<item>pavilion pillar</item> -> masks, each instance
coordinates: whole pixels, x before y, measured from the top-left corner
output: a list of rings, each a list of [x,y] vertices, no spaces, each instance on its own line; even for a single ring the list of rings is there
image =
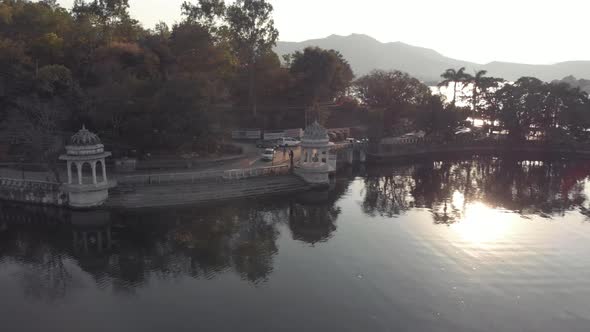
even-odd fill
[[[91,163],[92,173],[93,180],[93,184],[95,185],[97,184],[96,169],[96,163],[97,165],[96,161],[95,161]]]
[[[106,168],[105,159],[102,159],[101,161],[103,177],[103,182],[106,183],[108,181],[107,178]]]
[[[71,165],[71,161],[67,161],[67,170],[68,180],[68,184],[72,184],[72,178]]]
[[[82,177],[82,164],[78,162],[76,164],[77,168],[78,178],[78,184],[82,185],[83,184]]]

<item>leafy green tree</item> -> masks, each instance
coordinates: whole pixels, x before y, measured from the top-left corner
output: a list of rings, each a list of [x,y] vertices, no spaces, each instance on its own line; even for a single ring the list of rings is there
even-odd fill
[[[545,95],[545,87],[543,82],[535,78],[529,77],[522,77],[513,84],[508,84],[496,92],[499,106],[499,119],[511,138],[515,140],[524,140],[535,134],[540,130],[538,121],[544,109]]]
[[[446,108],[440,95],[433,95],[428,98],[425,104],[417,109],[414,122],[417,130],[422,130],[429,135],[437,135],[447,137],[453,134],[454,130],[461,122],[465,120],[465,114],[466,113],[451,107]]]
[[[377,120],[388,134],[394,126],[399,123],[400,118],[405,117],[411,118],[415,116],[414,112],[428,102],[431,96],[431,90],[417,79],[405,73],[398,71],[388,71],[376,70],[358,79],[355,83],[356,93],[363,103],[373,111],[383,114]]]
[[[472,111],[473,115],[478,115],[479,97],[486,81],[486,77],[487,71],[483,70],[479,70],[473,75],[466,73],[464,79],[465,84],[471,85],[472,92],[471,97]]]
[[[587,142],[590,137],[588,130],[590,127],[590,100],[587,99],[582,102],[570,106],[565,109],[560,116],[560,119],[564,130],[574,139],[578,141]]]
[[[297,99],[301,101],[305,106],[309,106],[315,103],[329,102],[333,102],[335,98],[343,96],[349,88],[354,77],[352,70],[349,64],[339,52],[332,50],[324,50],[317,47],[308,47],[302,52],[298,51],[292,55],[290,65],[290,73],[294,77],[295,83],[294,90],[301,95]]]
[[[226,18],[228,25],[228,33],[236,54],[240,61],[242,67],[248,74],[249,92],[248,90],[249,103],[253,116],[257,117],[257,103],[256,98],[257,92],[256,81],[256,63],[263,55],[270,51],[276,43],[279,34],[274,25],[274,21],[272,17],[273,6],[265,0],[237,0],[227,8],[226,14]]]
[[[457,92],[461,86],[461,90],[468,77],[465,72],[465,67],[462,67],[458,70],[452,69],[447,69],[441,76],[443,79],[438,86],[443,87],[453,86],[453,98],[451,104],[455,108],[457,97]]]
[[[91,23],[92,25],[100,28],[101,38],[104,42],[108,44],[115,41],[129,41],[137,38],[142,31],[137,20],[132,19],[129,15],[129,5],[128,0],[93,0],[91,3],[84,0],[75,0],[72,11],[77,20],[85,20]]]
[[[198,0],[196,4],[186,1],[182,3],[182,12],[185,17],[187,22],[196,23],[204,27],[213,35],[219,31],[221,22],[225,17],[226,6],[224,0]]]
[[[555,139],[550,135],[555,134],[562,136],[565,134],[570,134],[576,138],[580,139],[584,136],[581,131],[581,127],[588,124],[587,118],[589,114],[583,110],[589,111],[588,106],[589,99],[587,94],[578,88],[574,88],[566,83],[552,83],[546,85],[546,96],[544,109],[539,119],[539,127],[543,129],[546,137],[550,139]],[[573,123],[574,118],[579,123]]]

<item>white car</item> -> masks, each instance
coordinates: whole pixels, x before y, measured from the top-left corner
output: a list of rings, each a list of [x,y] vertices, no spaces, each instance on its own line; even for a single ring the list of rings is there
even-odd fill
[[[262,160],[267,161],[271,161],[274,159],[275,151],[274,149],[265,149],[262,154]]]
[[[300,145],[301,143],[302,142],[294,138],[287,137],[283,137],[283,138],[278,139],[277,144],[278,146],[283,147],[295,147]]]
[[[465,127],[460,127],[456,129],[455,134],[456,135],[468,134],[472,132],[473,131],[469,128]]]

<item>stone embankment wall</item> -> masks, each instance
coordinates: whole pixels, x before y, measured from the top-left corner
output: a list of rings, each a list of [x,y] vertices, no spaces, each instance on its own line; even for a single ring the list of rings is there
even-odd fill
[[[368,154],[372,161],[387,161],[398,158],[440,155],[455,153],[478,153],[501,154],[505,153],[520,154],[531,154],[543,156],[553,155],[568,156],[574,156],[578,158],[590,158],[590,145],[582,144],[552,144],[540,141],[530,141],[516,144],[508,141],[493,141],[459,140],[447,143],[436,142],[426,139],[409,139],[401,143],[384,143],[369,147]]]
[[[0,178],[0,200],[48,205],[63,206],[68,206],[68,195],[59,183],[12,179]]]
[[[213,180],[225,181],[238,180],[260,177],[286,175],[290,172],[290,165],[281,165],[279,166],[263,167],[247,169],[221,170],[217,171],[186,172],[180,173],[167,173],[135,175],[122,175],[117,178],[119,185],[149,185],[172,184],[187,184],[205,182],[210,182]]]

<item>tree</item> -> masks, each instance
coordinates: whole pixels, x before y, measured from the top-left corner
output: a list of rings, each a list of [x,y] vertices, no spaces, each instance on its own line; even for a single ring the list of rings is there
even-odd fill
[[[470,85],[471,91],[471,95],[469,98],[471,105],[471,117],[478,117],[481,119],[485,119],[484,108],[485,110],[487,100],[486,99],[489,95],[489,93],[499,88],[504,79],[484,76],[488,73],[484,70],[480,70],[475,73],[475,75],[465,74],[463,84]],[[490,125],[493,125],[493,120]]]
[[[545,87],[543,82],[535,78],[529,77],[522,77],[513,84],[508,84],[496,92],[496,96],[499,109],[499,120],[504,127],[509,133],[509,137],[514,140],[524,140],[535,134],[539,131],[539,120],[545,106]]]
[[[587,99],[581,103],[577,103],[565,109],[560,117],[562,122],[563,127],[573,139],[587,142],[589,138],[588,128],[590,128],[590,100]]]
[[[63,148],[63,136],[61,130],[68,127],[69,120],[77,116],[80,108],[82,94],[73,78],[69,69],[60,65],[50,65],[39,69],[29,92],[16,98],[15,107],[24,118],[27,124],[21,132],[21,140],[28,142],[30,160],[44,161],[53,172],[59,182],[59,168],[56,159]]]
[[[465,84],[471,84],[472,93],[471,97],[472,111],[473,115],[478,114],[478,98],[480,94],[480,91],[482,88],[486,78],[487,71],[483,70],[479,70],[473,75],[469,74],[465,74],[464,81]]]
[[[290,65],[290,72],[295,80],[294,90],[301,94],[298,99],[307,107],[315,103],[328,102],[333,102],[335,98],[343,95],[350,86],[354,76],[351,68],[349,64],[339,52],[332,50],[324,50],[317,47],[308,47],[302,52],[298,51],[292,55]]]
[[[451,103],[452,106],[455,107],[456,103],[458,87],[458,84],[464,84],[467,77],[465,73],[465,67],[461,67],[459,70],[451,69],[447,69],[441,76],[444,80],[440,82],[438,86],[440,87],[444,86],[449,87],[447,86],[453,85],[453,99]]]
[[[242,67],[248,73],[249,91],[249,105],[252,111],[253,116],[257,117],[256,84],[256,63],[260,57],[270,51],[275,44],[278,38],[278,31],[274,26],[274,21],[272,17],[273,6],[265,0],[238,0],[228,7],[226,13],[226,20],[229,25],[228,30],[230,38],[233,44],[236,55],[240,59]]]
[[[576,139],[586,139],[585,129],[588,128],[590,112],[588,95],[579,88],[574,88],[566,83],[551,83],[546,85],[546,91],[545,106],[543,112],[539,120],[539,127],[543,129],[545,136],[553,140],[559,140],[564,134],[569,135]],[[553,135],[559,135],[556,137],[550,137]]]
[[[452,107],[445,108],[444,103],[440,95],[433,95],[428,98],[425,104],[418,108],[415,116],[414,123],[417,130],[423,130],[426,134],[431,135],[431,134],[445,136],[452,135],[455,129],[461,122],[465,120],[465,113]]]
[[[395,124],[399,123],[400,117],[413,117],[412,113],[427,102],[431,95],[430,88],[408,74],[398,71],[388,71],[376,70],[358,79],[355,83],[356,92],[361,101],[373,111],[379,112],[381,116],[376,118],[388,133]]]
[[[193,4],[187,1],[182,4],[182,12],[186,19],[187,22],[196,23],[206,28],[211,34],[215,34],[219,28],[219,20],[225,17],[226,6],[224,0],[198,0],[198,4]]]
[[[72,11],[77,20],[88,21],[95,26],[100,27],[101,31],[101,39],[108,44],[114,41],[119,41],[123,40],[127,41],[136,37],[140,29],[138,21],[130,18],[128,11],[129,7],[129,0],[94,0],[88,3],[84,0],[75,0]]]

